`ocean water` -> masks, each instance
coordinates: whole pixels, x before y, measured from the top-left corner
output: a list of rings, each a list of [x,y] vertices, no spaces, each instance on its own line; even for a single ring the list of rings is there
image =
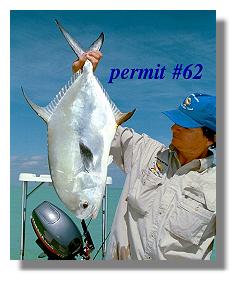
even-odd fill
[[[72,219],[79,229],[82,234],[83,231],[80,222],[64,205],[60,200],[55,192],[54,188],[46,183],[39,188],[30,195],[27,200],[26,224],[25,239],[25,249],[24,260],[40,260],[47,259],[46,257],[39,259],[38,256],[42,251],[36,243],[37,237],[32,227],[30,219],[33,210],[44,201],[48,201],[55,205],[65,212]],[[10,256],[11,260],[20,260],[20,246],[21,224],[21,209],[22,189],[21,182],[18,187],[12,186],[10,195],[11,203],[10,226]],[[91,253],[91,257],[94,257],[102,243],[102,212],[100,208],[97,218],[91,221],[88,228],[95,246],[95,250]],[[107,227],[107,234],[109,233],[117,205],[122,189],[108,187],[107,214],[108,212]],[[39,184],[37,183],[29,183],[28,189],[28,193]],[[102,257],[101,249],[95,259],[101,261]],[[90,220],[91,219],[86,219],[86,225]]]
[[[25,239],[25,253],[24,260],[39,260],[38,256],[42,251],[35,242],[37,238],[33,230],[30,220],[32,211],[40,204],[44,201],[49,201],[64,211],[68,215],[70,216],[82,234],[82,230],[80,222],[63,204],[57,196],[52,186],[47,187],[45,184],[32,193],[27,200],[26,226]],[[22,191],[21,184],[17,187],[15,186],[11,187],[11,205],[10,228],[10,257],[12,260],[16,260],[20,259],[20,244],[21,222],[21,199]],[[90,256],[93,258],[102,243],[102,221],[101,208],[96,219],[91,221],[88,228],[94,243],[95,249]],[[114,188],[108,187],[108,199],[107,208],[108,212],[107,229],[107,234],[109,233],[122,188]],[[216,261],[216,242],[214,248],[211,258],[212,261]],[[39,184],[30,183],[28,189],[28,193]],[[103,259],[101,249],[95,259],[99,260]],[[89,219],[85,221],[88,223]]]

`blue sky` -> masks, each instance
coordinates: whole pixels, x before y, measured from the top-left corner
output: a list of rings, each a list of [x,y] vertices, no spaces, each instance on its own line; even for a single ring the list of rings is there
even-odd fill
[[[53,19],[58,19],[63,25],[81,44],[82,48],[87,48],[102,31],[105,35],[105,40],[102,50],[104,56],[95,73],[112,99],[121,110],[126,111],[137,109],[133,118],[125,124],[140,133],[145,133],[167,145],[171,138],[170,128],[172,124],[161,112],[178,106],[182,99],[191,92],[200,92],[215,95],[216,87],[216,49],[216,20],[214,11],[38,11],[34,11],[11,11],[11,18],[11,121],[11,184],[18,184],[18,176],[20,172],[30,172],[40,174],[48,174],[47,149],[47,138],[46,125],[27,105],[21,94],[20,86],[23,86],[28,96],[37,104],[44,106],[53,98],[69,79],[71,75],[71,65],[76,57],[63,38]],[[162,80],[135,79],[115,80],[113,84],[108,83],[111,68],[156,68],[157,64],[165,65],[167,69],[166,77]],[[186,65],[200,63],[204,66],[201,80],[185,79],[181,78],[177,80],[171,79],[171,72],[176,64]],[[124,177],[112,164],[108,172],[113,178],[113,186],[122,186]]]

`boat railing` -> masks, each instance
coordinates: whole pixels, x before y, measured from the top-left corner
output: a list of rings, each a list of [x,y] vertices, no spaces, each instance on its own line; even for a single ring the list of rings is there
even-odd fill
[[[52,184],[52,180],[50,175],[43,174],[38,176],[36,174],[30,173],[20,173],[19,176],[19,181],[22,182],[22,196],[21,219],[21,226],[20,249],[20,260],[24,260],[25,249],[26,219],[27,200],[30,195],[39,188],[45,183],[47,183],[51,186]],[[105,191],[102,201],[102,259],[104,259],[106,255],[107,245],[107,194],[108,194],[107,190],[108,186],[112,184],[112,177],[107,177]],[[40,183],[37,186],[30,190],[28,189],[29,183],[30,182]]]

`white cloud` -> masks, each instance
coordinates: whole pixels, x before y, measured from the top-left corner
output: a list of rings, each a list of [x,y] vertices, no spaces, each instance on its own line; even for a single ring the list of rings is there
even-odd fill
[[[42,160],[46,159],[46,157],[41,155],[34,155],[36,156],[31,156],[30,160],[37,161],[44,161]]]
[[[35,168],[34,170],[38,171],[46,168],[48,165],[47,156],[35,155],[33,156],[12,156],[11,159],[11,169],[15,171],[20,172],[29,171],[29,170],[33,171],[33,167]]]
[[[43,155],[31,155],[27,156],[18,155],[20,156],[14,155],[11,158],[11,183],[16,184],[18,183],[18,178],[20,173],[24,173],[24,172],[28,173],[43,174],[47,174],[49,173],[48,162],[47,156]]]
[[[26,161],[21,164],[21,167],[23,167],[36,166],[40,164],[39,161],[33,160],[29,160],[31,161]]]

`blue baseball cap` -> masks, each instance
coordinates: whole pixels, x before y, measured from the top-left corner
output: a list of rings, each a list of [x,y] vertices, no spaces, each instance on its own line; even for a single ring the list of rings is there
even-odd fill
[[[186,97],[177,109],[161,112],[164,114],[176,124],[185,128],[193,128],[206,127],[216,132],[216,97],[210,95],[197,93],[193,93]]]

